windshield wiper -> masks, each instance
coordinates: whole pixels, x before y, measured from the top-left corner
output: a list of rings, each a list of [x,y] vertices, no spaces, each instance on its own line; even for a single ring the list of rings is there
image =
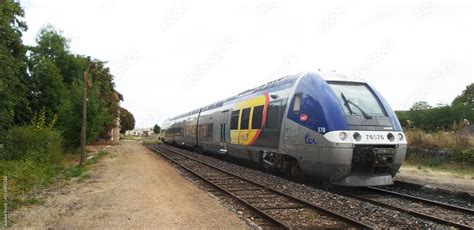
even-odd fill
[[[372,116],[368,115],[363,109],[356,104],[346,98],[344,94],[341,91],[341,97],[343,98],[345,106],[347,107],[350,113],[351,114],[355,114],[352,110],[349,104],[351,104],[353,105],[361,112],[365,119],[372,119]]]
[[[348,110],[350,114],[355,114],[352,110],[349,104],[349,102],[343,93],[341,91],[341,96],[344,102],[344,104]]]

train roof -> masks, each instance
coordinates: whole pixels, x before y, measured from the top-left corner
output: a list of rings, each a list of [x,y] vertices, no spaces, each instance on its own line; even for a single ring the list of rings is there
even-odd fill
[[[221,107],[227,102],[234,100],[241,97],[255,93],[266,90],[267,91],[274,91],[281,90],[287,88],[294,86],[293,85],[299,77],[304,76],[308,74],[316,74],[320,76],[327,81],[334,81],[357,82],[364,82],[363,80],[333,72],[327,72],[320,71],[316,72],[303,72],[293,75],[289,75],[269,82],[260,86],[243,91],[238,94],[221,101],[215,102],[206,106],[182,114],[169,119],[169,120],[173,120],[199,113],[200,110],[201,112]]]
[[[316,74],[322,77],[324,80],[329,81],[336,81],[353,82],[364,83],[366,82],[362,79],[358,77],[346,75],[335,72],[318,71],[313,73]],[[304,75],[312,73],[313,72],[310,72],[306,73],[302,73],[302,75]]]

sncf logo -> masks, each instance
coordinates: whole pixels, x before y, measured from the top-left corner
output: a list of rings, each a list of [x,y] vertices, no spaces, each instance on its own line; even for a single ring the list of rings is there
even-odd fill
[[[306,114],[302,113],[301,115],[300,113],[300,121],[307,121],[308,120],[308,116]]]

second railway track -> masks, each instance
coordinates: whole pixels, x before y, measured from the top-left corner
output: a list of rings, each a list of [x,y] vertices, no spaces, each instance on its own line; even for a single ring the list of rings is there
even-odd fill
[[[355,191],[341,193],[342,195],[365,201],[402,212],[408,213],[414,216],[461,229],[474,229],[474,210],[444,203],[422,198],[375,187],[369,187],[364,189],[359,189]]]
[[[166,148],[159,145],[147,145],[150,149],[158,153],[228,195],[236,199],[244,205],[256,213],[261,219],[265,219],[268,223],[262,227],[287,229],[294,228],[374,228],[374,226],[369,225],[332,211],[298,198],[262,185],[228,171],[221,169],[183,154],[173,149]]]

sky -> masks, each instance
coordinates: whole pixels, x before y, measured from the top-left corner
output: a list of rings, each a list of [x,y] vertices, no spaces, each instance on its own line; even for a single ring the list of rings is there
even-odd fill
[[[286,75],[310,71],[334,71],[348,76],[365,80],[381,92],[395,110],[409,109],[415,101],[425,100],[432,105],[449,103],[464,90],[467,85],[474,82],[473,69],[473,1],[396,0],[392,1],[308,1],[258,0],[210,1],[172,0],[168,1],[122,0],[19,0],[25,11],[25,20],[29,28],[23,37],[24,43],[33,45],[39,28],[49,24],[62,31],[64,36],[70,39],[70,48],[73,53],[90,56],[107,62],[115,79],[116,89],[124,95],[123,106],[134,114],[137,128],[149,127],[156,123],[160,124],[166,119],[228,97]]]

